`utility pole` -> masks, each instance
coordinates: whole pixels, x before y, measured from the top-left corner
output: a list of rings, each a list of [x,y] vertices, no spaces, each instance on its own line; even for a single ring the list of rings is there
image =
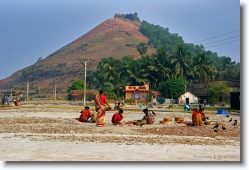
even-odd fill
[[[86,98],[85,100],[86,96],[86,62],[87,62],[85,59],[84,63],[80,62],[83,66],[85,68],[84,71],[84,97],[82,98],[84,107],[85,105]]]
[[[84,77],[85,77],[84,86],[84,102],[83,103],[85,107],[86,97],[86,67],[87,67],[86,63],[87,61],[84,62],[85,66],[84,64],[85,68],[85,72]]]
[[[171,90],[171,95],[172,107],[173,109],[173,99],[172,92]]]
[[[86,97],[86,71],[87,67],[86,69],[87,65],[87,59],[85,59],[84,62],[85,63],[79,62],[83,65],[84,69],[84,93],[83,104],[85,107]],[[89,65],[91,65],[91,63],[95,60],[90,59],[90,61]]]
[[[54,96],[54,100],[56,100],[56,84],[57,82],[55,80],[55,85]]]
[[[27,100],[28,102],[29,92],[29,80],[27,78]]]

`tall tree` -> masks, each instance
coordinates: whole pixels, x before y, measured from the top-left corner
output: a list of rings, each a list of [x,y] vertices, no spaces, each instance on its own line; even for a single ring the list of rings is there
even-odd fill
[[[186,82],[187,82],[185,77],[179,77],[181,78],[174,79],[170,79],[166,81],[163,82],[159,87],[159,89],[161,93],[164,97],[169,98],[174,97],[172,98],[177,98],[184,93],[185,93],[185,88]]]
[[[121,62],[122,61],[114,59],[111,55],[111,57],[105,58],[102,59],[98,67],[99,70],[101,70],[102,74],[103,75],[105,80],[109,82],[113,81],[114,79],[114,75],[115,73],[120,71],[121,67]]]
[[[168,78],[170,78],[171,69],[169,67],[169,58],[171,54],[168,53],[163,46],[162,46],[158,48],[156,54],[152,54],[151,56],[152,58],[152,66],[151,64],[148,68],[153,71],[155,71],[155,73],[154,73],[158,80],[158,82],[157,86],[158,86]]]
[[[137,46],[137,50],[142,57],[147,51],[147,47],[145,43],[143,42],[139,43]]]
[[[129,63],[130,64],[126,66],[126,71],[129,77],[129,79],[130,81],[126,83],[133,85],[143,85],[145,83],[149,82],[148,78],[147,78],[149,74],[147,73],[143,67],[142,63],[137,60],[133,60]]]
[[[222,57],[222,66],[223,78],[236,79],[238,76],[239,72],[237,68],[236,62],[234,62],[236,61],[232,62],[230,57],[226,57],[222,56],[221,59]]]
[[[198,54],[194,61],[194,70],[196,77],[197,78],[199,82],[208,82],[213,79],[213,74],[215,70],[214,66],[212,65],[212,61],[208,59],[207,55],[205,53],[201,53],[199,54]]]
[[[193,72],[191,68],[192,61],[191,58],[191,54],[189,53],[184,45],[185,44],[180,44],[182,45],[177,45],[177,46],[173,51],[173,53],[171,63],[174,67],[174,77],[179,77],[183,76],[187,77],[187,75],[193,75]]]
[[[125,79],[122,79],[122,75],[121,72],[115,72],[114,75],[114,80],[110,82],[105,82],[104,84],[105,86],[109,86],[112,90],[113,88],[113,90],[118,97],[120,97],[123,89],[125,89],[125,86],[130,84],[125,84],[127,83],[123,80]]]

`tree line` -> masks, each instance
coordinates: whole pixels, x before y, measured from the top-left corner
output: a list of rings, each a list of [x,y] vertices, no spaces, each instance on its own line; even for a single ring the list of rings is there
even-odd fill
[[[92,70],[87,70],[87,89],[104,89],[107,94],[112,98],[124,96],[123,90],[129,85],[135,86],[142,85],[145,83],[149,83],[151,89],[160,90],[164,97],[168,96],[175,97],[179,97],[179,94],[184,93],[186,83],[197,82],[204,83],[224,78],[224,79],[240,80],[240,63],[233,62],[230,57],[223,56],[219,57],[216,53],[209,50],[206,52],[204,45],[196,45],[184,42],[181,36],[170,33],[168,28],[164,28],[158,25],[149,24],[148,22],[142,20],[140,30],[141,32],[150,39],[147,45],[143,41],[137,45],[137,50],[142,57],[135,59],[129,56],[125,56],[120,59],[116,59],[112,56],[107,57],[102,59],[99,63],[96,71]],[[152,46],[157,48],[156,52],[150,55],[146,54],[148,46]]]

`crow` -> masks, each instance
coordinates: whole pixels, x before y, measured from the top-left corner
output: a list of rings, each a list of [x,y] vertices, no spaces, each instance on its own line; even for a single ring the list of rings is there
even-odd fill
[[[237,120],[234,120],[234,125],[233,123],[234,126],[237,125]]]
[[[229,121],[230,123],[232,121],[232,117]]]
[[[206,117],[207,120],[209,120],[209,117]]]
[[[231,117],[228,115],[226,115],[226,117]]]
[[[140,127],[142,127],[142,125],[144,124],[140,123]]]
[[[218,128],[219,127],[219,123],[217,124],[212,128],[215,129],[213,128]]]
[[[226,126],[225,128],[222,124],[222,130],[226,130]]]

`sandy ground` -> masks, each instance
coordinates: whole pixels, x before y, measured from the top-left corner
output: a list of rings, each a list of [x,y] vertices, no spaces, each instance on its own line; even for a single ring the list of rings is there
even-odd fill
[[[182,111],[173,111],[157,110],[156,122],[152,125],[143,125],[142,127],[133,125],[116,126],[112,125],[110,120],[115,111],[107,111],[107,123],[105,127],[96,127],[94,123],[82,123],[76,120],[82,107],[60,108],[53,109],[46,106],[33,106],[27,107],[19,106],[21,107],[0,108],[0,160],[3,161],[240,161],[240,126],[233,126],[233,121],[229,122],[230,118],[240,120],[239,114],[232,114],[228,117],[211,113],[206,113],[212,123],[211,125],[205,125],[198,127],[187,126],[185,123],[177,123],[173,121],[164,125],[158,122],[166,117],[172,117],[183,116],[186,122],[191,120],[191,114]],[[124,106],[124,121],[129,121],[141,119],[144,115],[139,108],[137,111],[127,110]],[[214,132],[213,127],[217,121],[225,125],[226,130],[222,130],[220,126],[218,132]]]

